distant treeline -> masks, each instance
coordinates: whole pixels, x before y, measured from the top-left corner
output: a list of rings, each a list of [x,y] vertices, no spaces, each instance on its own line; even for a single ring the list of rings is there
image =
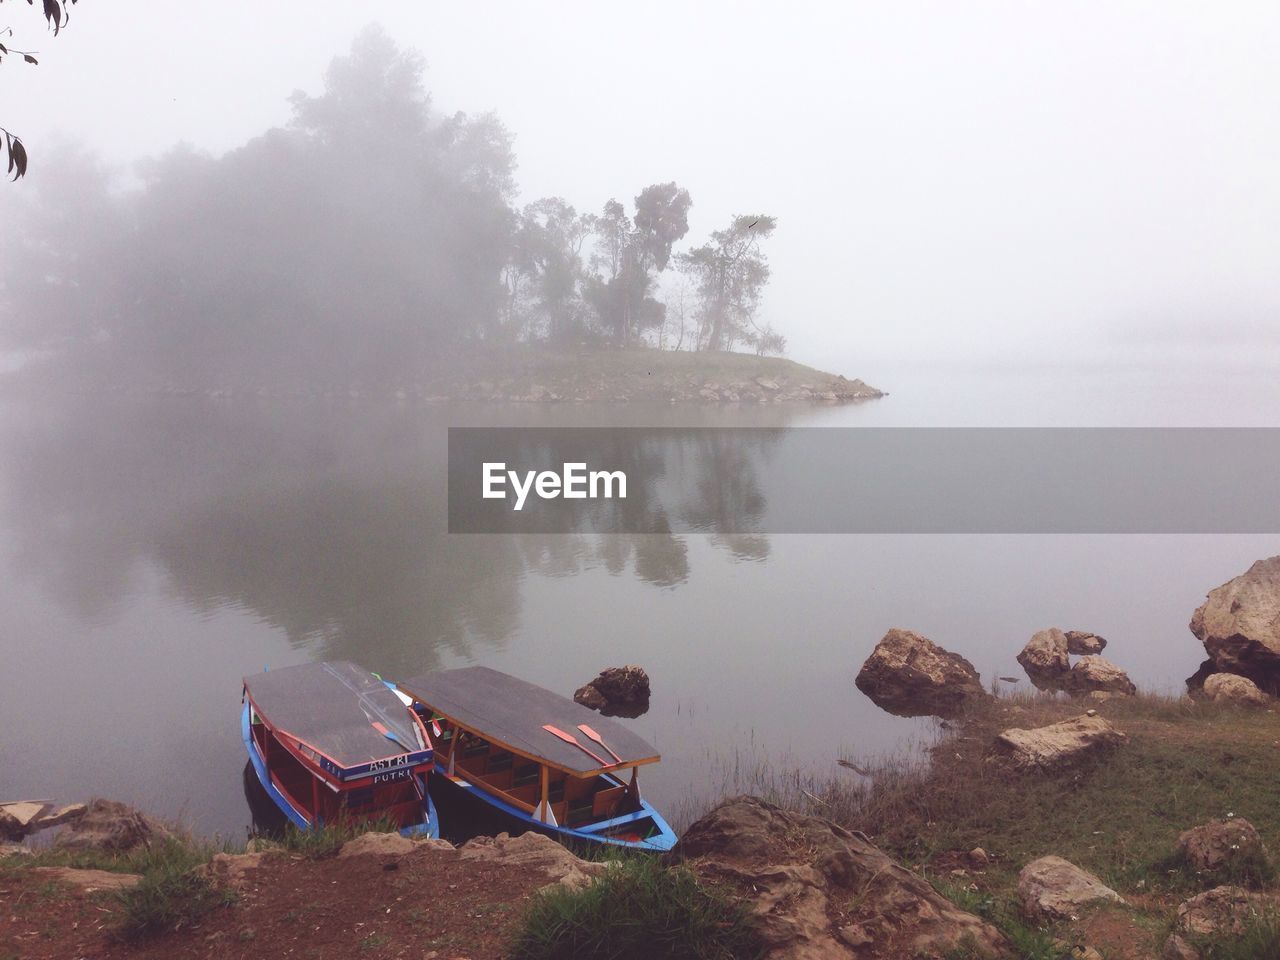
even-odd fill
[[[146,166],[134,188],[116,190],[99,163],[84,151],[65,149],[20,186],[20,208],[3,216],[9,235],[0,269],[0,331],[7,349],[89,359],[118,373],[192,383],[413,378],[464,344],[533,342],[721,350],[747,346],[761,353],[781,353],[786,341],[754,317],[770,271],[759,245],[776,227],[769,215],[739,216],[700,245],[676,249],[688,232],[689,192],[672,182],[645,186],[628,206],[611,198],[598,214],[580,213],[559,197],[515,207],[513,138],[494,115],[446,114],[435,108],[423,82],[424,63],[417,53],[400,49],[381,29],[369,28],[329,67],[320,96],[292,95],[292,120],[217,158],[180,146]]]

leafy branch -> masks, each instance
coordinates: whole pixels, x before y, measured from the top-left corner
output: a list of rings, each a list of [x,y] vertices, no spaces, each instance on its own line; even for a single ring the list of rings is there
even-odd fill
[[[27,151],[21,139],[5,128],[0,127],[0,135],[7,160],[7,175],[15,181],[25,175],[28,163]],[[74,5],[78,0],[42,0],[42,6],[47,25],[51,27],[55,36],[68,24],[70,15],[68,4]],[[8,56],[21,56],[24,62],[33,65],[39,64],[34,51],[15,49],[0,41],[0,63]],[[13,34],[12,28],[5,28],[0,31],[0,36],[11,38]],[[27,0],[28,6],[34,6],[34,0]]]

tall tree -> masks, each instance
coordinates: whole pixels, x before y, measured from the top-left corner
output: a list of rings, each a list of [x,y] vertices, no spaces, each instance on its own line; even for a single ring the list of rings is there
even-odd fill
[[[506,326],[513,337],[535,338],[541,336],[552,341],[564,340],[583,333],[584,307],[581,287],[585,272],[582,256],[583,245],[595,228],[596,218],[590,214],[580,214],[562,198],[550,197],[529,204],[521,211],[511,250],[511,259],[504,271],[504,281],[508,295]]]
[[[727,228],[713,233],[710,242],[679,255],[679,268],[692,278],[698,291],[700,328],[699,349],[730,350],[739,339],[754,342],[760,334],[753,321],[761,293],[770,276],[767,259],[760,248],[760,242],[770,236],[776,227],[776,218],[764,215],[738,215]],[[778,346],[776,340],[770,339],[771,349]]]
[[[656,274],[665,270],[670,260],[673,245],[688,232],[689,192],[670,182],[646,187],[635,199],[635,217],[629,219],[622,204],[613,199],[607,202],[595,225],[598,242],[595,264],[603,273],[589,283],[587,290],[605,332],[617,345],[624,346],[634,341],[644,329],[660,325],[664,315],[663,305],[648,294]]]

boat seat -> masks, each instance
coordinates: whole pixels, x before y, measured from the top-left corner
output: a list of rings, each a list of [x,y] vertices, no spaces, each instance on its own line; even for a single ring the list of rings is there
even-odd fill
[[[590,822],[596,818],[593,813],[593,806],[592,797],[588,795],[575,799],[570,803],[568,811],[568,824],[575,825]]]
[[[520,787],[531,784],[535,784],[539,781],[540,771],[540,767],[536,764],[527,764],[519,767],[515,768],[513,779],[513,786]]]
[[[488,766],[489,772],[502,771],[508,770],[512,768],[514,761],[514,756],[510,752],[504,751],[502,752],[493,754],[490,758]]]
[[[592,813],[595,818],[607,818],[613,815],[623,800],[627,789],[624,785],[619,785],[596,793],[592,801]]]

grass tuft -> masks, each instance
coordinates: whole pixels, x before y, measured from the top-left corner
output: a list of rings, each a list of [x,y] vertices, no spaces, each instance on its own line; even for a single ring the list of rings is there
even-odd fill
[[[1241,935],[1237,937],[1192,937],[1189,941],[1199,952],[1203,960],[1271,960],[1280,956],[1280,913],[1268,912],[1247,922]]]
[[[393,820],[384,817],[375,819],[343,820],[307,830],[301,830],[290,824],[278,836],[254,838],[259,846],[270,846],[313,859],[321,859],[335,855],[345,843],[367,833],[396,833],[399,828]]]
[[[121,891],[116,895],[123,909],[119,934],[126,940],[135,940],[151,934],[174,931],[192,923],[216,907],[232,905],[236,899],[233,891],[218,889],[209,878],[176,862],[167,868],[154,870],[144,876],[140,883],[132,888]]]
[[[665,866],[656,858],[634,857],[616,860],[607,871],[584,888],[573,890],[557,887],[540,893],[529,908],[511,951],[512,960],[554,960],[558,958],[626,960],[749,960],[763,953],[744,908],[731,904],[703,888],[690,870],[682,866]]]
[[[960,907],[988,921],[1004,933],[1014,948],[1014,955],[1022,960],[1062,960],[1071,956],[1071,947],[1055,936],[1053,932],[1033,927],[1025,922],[1016,903],[964,885],[949,883],[933,877],[932,884],[939,893]],[[965,960],[983,955],[974,948],[960,946],[946,960]]]

